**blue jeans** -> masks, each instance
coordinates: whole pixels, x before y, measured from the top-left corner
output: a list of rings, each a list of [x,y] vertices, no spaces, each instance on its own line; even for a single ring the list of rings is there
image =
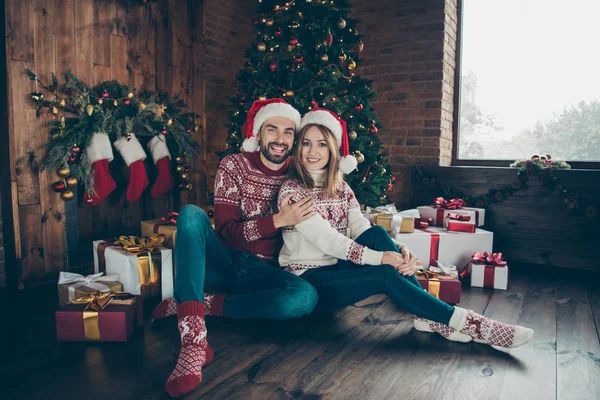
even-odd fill
[[[311,269],[305,272],[302,277],[316,288],[319,298],[316,310],[321,311],[329,311],[350,305],[376,294],[386,294],[397,307],[423,318],[442,323],[447,325],[454,311],[454,307],[438,299],[427,292],[422,288],[415,276],[404,276],[396,271],[391,265],[372,266],[355,264],[341,259],[336,265]],[[370,228],[357,238],[356,242],[374,250],[399,252],[398,248],[389,235],[382,227],[376,226]]]
[[[308,282],[298,277],[245,252],[223,245],[217,236],[208,217],[202,209],[193,205],[188,205],[182,208],[177,220],[176,263],[175,298],[179,303],[192,300],[203,302],[205,284],[227,293],[223,306],[223,315],[234,318],[264,318],[280,320],[303,316],[312,312],[318,300],[317,292]]]

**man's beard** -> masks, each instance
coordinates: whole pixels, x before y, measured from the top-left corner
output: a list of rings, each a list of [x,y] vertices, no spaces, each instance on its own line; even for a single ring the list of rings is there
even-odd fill
[[[265,145],[261,141],[260,146],[260,151],[263,156],[269,161],[275,164],[282,164],[287,159],[291,152],[291,148],[284,144],[275,142],[271,142]],[[288,147],[286,152],[280,155],[278,154],[274,154],[270,152],[270,145],[275,145],[284,147]]]

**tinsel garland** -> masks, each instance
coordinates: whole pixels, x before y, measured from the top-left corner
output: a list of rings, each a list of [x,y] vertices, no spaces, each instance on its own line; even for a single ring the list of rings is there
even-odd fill
[[[50,123],[50,141],[46,144],[47,152],[41,166],[48,171],[71,165],[72,172],[87,193],[93,193],[93,178],[92,169],[85,151],[94,132],[106,132],[113,142],[132,133],[139,137],[160,135],[165,138],[169,151],[181,160],[182,157],[191,161],[199,146],[192,138],[192,132],[199,131],[199,117],[195,114],[181,112],[187,105],[177,96],[172,97],[165,93],[157,93],[146,91],[134,95],[126,85],[122,85],[114,80],[105,82],[93,87],[88,87],[70,70],[64,73],[64,83],[60,85],[56,76],[52,73],[51,84],[47,85],[40,81],[35,73],[27,69],[27,76],[36,83],[36,90],[30,95],[38,117],[46,110],[54,118]],[[49,98],[44,98],[44,94],[38,91],[39,86],[46,91]],[[72,150],[77,147],[77,152]]]
[[[432,189],[445,197],[452,198],[460,198],[467,202],[467,206],[485,208],[492,204],[498,204],[509,198],[514,193],[526,189],[530,177],[535,176],[550,190],[554,191],[562,199],[562,203],[571,214],[584,213],[587,218],[592,219],[596,218],[596,206],[579,194],[569,191],[553,173],[553,169],[571,169],[565,161],[552,161],[548,158],[534,155],[530,160],[518,160],[511,164],[511,168],[518,168],[517,177],[509,186],[490,189],[487,194],[476,196],[470,196],[452,188],[440,185],[435,178],[427,175],[417,167],[417,180],[425,186]]]

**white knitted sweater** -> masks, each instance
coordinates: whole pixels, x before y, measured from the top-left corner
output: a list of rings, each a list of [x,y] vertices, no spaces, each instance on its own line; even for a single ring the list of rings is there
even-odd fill
[[[337,198],[329,198],[322,186],[324,182],[326,170],[311,172],[316,188],[312,189],[306,189],[294,180],[287,180],[280,188],[278,199],[278,205],[280,209],[282,201],[287,195],[292,194],[291,203],[296,202],[309,195],[313,198],[315,214],[295,226],[287,226],[282,229],[284,244],[279,254],[279,263],[282,268],[299,276],[308,269],[337,264],[339,259],[347,260],[362,265],[381,265],[383,252],[375,251],[357,243],[353,240],[370,227],[370,223],[361,213],[359,204],[348,184],[344,181],[341,195]]]

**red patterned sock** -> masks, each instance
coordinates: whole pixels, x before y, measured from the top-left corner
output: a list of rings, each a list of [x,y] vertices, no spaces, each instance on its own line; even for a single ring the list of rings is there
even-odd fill
[[[178,323],[182,344],[178,360],[174,370],[169,377],[166,384],[166,389],[171,397],[179,397],[191,391],[201,382],[202,378],[201,368],[211,362],[213,358],[213,352],[207,342],[207,332],[204,319],[204,308],[203,304],[197,301],[187,301],[182,303],[177,307]]]
[[[533,330],[521,326],[502,323],[476,313],[471,310],[465,310],[455,306],[455,314],[457,314],[457,319],[454,315],[451,319],[451,327],[453,324],[453,319],[465,321],[461,323],[460,332],[471,336],[475,342],[509,348],[514,348],[522,345],[530,341],[533,335]]]
[[[177,304],[173,298],[167,298],[162,301],[153,309],[152,314],[153,319],[160,319],[168,317],[177,314]]]
[[[225,299],[227,295],[223,294],[204,294],[204,303],[206,315],[217,316],[223,316],[223,304]]]
[[[447,325],[433,321],[429,320],[423,318],[415,317],[414,322],[414,326],[418,331],[427,332],[433,333],[433,332],[437,333],[448,340],[453,341],[466,343],[470,342],[474,339],[470,336],[459,332]]]

